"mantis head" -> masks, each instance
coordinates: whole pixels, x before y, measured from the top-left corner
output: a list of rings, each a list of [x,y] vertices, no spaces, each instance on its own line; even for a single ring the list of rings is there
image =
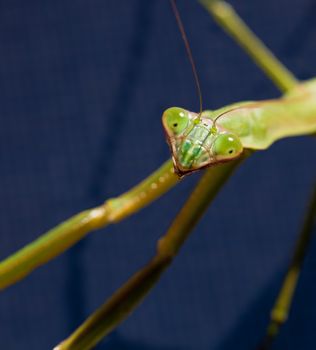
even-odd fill
[[[229,161],[239,157],[243,151],[243,147],[238,136],[233,133],[226,130],[219,126],[215,126],[213,120],[203,117],[199,117],[195,114],[181,108],[173,107],[166,110],[163,114],[162,120],[166,135],[167,141],[171,150],[176,173],[180,176],[190,173],[194,171],[220,163]]]

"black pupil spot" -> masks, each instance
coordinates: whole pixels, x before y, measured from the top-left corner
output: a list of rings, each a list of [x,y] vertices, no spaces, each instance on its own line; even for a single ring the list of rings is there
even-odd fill
[[[232,154],[233,152],[233,150],[231,148],[229,151],[229,154]]]
[[[178,123],[174,123],[173,126],[176,127],[178,126]]]

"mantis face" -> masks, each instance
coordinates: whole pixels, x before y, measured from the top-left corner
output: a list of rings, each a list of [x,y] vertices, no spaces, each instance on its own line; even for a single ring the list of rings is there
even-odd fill
[[[226,162],[234,159],[240,156],[243,150],[243,147],[237,135],[227,131],[220,127],[214,127],[214,123],[211,119],[202,117],[197,119],[197,115],[181,108],[173,107],[166,110],[163,115],[162,120],[166,135],[167,141],[171,150],[176,173],[181,176],[203,168],[217,164],[221,162]]]

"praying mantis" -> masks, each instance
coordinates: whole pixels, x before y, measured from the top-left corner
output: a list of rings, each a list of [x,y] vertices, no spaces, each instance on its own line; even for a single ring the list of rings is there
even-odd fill
[[[108,207],[106,210],[112,210],[109,221],[114,222],[120,220],[123,216],[133,212],[148,203],[156,197],[156,191],[159,186],[161,192],[166,191],[172,185],[178,182],[178,177],[173,174],[172,169],[169,162],[163,167],[162,171],[156,174],[141,186],[140,191],[135,190],[131,192],[124,198],[119,201],[115,199],[108,202]],[[75,217],[71,223],[71,225],[78,225],[78,236],[74,239],[76,240],[86,233],[80,230],[82,229],[87,229],[96,228],[105,224],[107,222],[104,218],[104,207],[101,206],[91,211],[84,212]],[[209,182],[215,179],[220,182],[225,180],[225,176],[228,176],[233,167],[229,161],[224,167],[213,168],[208,178]],[[47,260],[57,253],[54,250],[54,246],[51,241],[43,255],[44,260]],[[27,271],[22,269],[13,273],[12,274],[12,269],[9,274],[9,278],[13,282],[22,277]],[[58,249],[63,248],[73,243],[73,241],[66,240],[70,237],[63,237],[63,245],[58,245]],[[160,247],[165,247],[172,250],[172,248],[162,240],[160,243]],[[294,99],[295,103],[301,103],[300,97],[295,96]],[[34,267],[26,264],[25,263],[27,260],[22,265],[25,269]],[[149,183],[149,191],[144,191],[144,189]],[[224,121],[224,117],[218,121],[218,125]],[[217,169],[226,169],[223,173]],[[187,227],[190,227],[191,222],[187,222]],[[19,260],[10,260],[14,263]],[[86,226],[80,226],[83,222]],[[204,181],[204,187],[207,182]],[[214,187],[212,191],[216,191]],[[130,201],[131,197],[134,201]],[[204,210],[200,209],[201,213]]]

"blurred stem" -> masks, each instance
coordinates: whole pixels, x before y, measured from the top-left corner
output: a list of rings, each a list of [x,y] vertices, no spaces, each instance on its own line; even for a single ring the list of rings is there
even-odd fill
[[[115,223],[128,216],[136,212],[153,201],[173,187],[180,179],[174,174],[172,161],[168,160],[160,168],[147,178],[129,191],[116,198],[109,199],[101,206],[91,209],[86,210],[78,214],[63,222],[20,250],[10,256],[0,263],[0,289],[6,288],[29,274],[35,269],[54,258],[76,243],[92,231],[106,226],[111,223]]]
[[[218,0],[199,0],[201,4],[205,7],[219,25],[237,42],[272,81],[282,92],[286,92],[290,90],[298,84],[298,80],[294,76],[276,57],[256,35],[251,30],[235,11],[232,6],[224,1]]]
[[[247,154],[243,155],[245,156],[235,161],[210,168],[207,170],[174,220],[167,232],[158,242],[156,256],[142,269],[133,276],[120,288],[71,335],[64,341],[54,348],[54,350],[87,350],[93,347],[105,336],[126,319],[129,315],[140,303],[158,281],[161,275],[170,264],[180,248],[188,236],[218,192]]]
[[[295,246],[294,252],[275,303],[271,313],[271,319],[267,329],[267,333],[259,349],[264,350],[269,349],[272,343],[278,334],[281,326],[287,321],[300,274],[302,267],[311,239],[315,227],[316,215],[316,184],[307,210],[301,231]]]

